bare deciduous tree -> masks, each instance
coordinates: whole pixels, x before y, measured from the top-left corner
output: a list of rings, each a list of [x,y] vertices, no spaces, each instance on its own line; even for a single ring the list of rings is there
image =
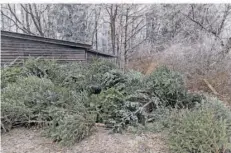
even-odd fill
[[[140,4],[99,4],[95,5],[83,4],[2,4],[1,15],[2,19],[1,29],[29,34],[61,39],[78,42],[91,43],[93,47],[97,50],[111,53],[117,56],[117,64],[126,67],[133,55],[146,52],[148,53],[159,52],[166,50],[175,44],[190,44],[203,43],[205,39],[210,38],[211,43],[210,47],[211,52],[219,52],[219,62],[226,57],[230,52],[231,44],[230,45],[231,17],[231,8],[230,4],[157,4],[150,5]],[[213,56],[207,56],[212,60],[206,64],[211,66],[214,62]],[[217,49],[218,42],[222,49]]]
[[[47,24],[42,18],[49,6],[50,5],[40,4],[9,4],[3,5],[2,3],[1,15],[2,13],[3,18],[5,18],[12,22],[16,29],[16,31],[17,33],[20,29],[23,33],[35,35],[45,36],[45,31],[43,28],[44,25]]]

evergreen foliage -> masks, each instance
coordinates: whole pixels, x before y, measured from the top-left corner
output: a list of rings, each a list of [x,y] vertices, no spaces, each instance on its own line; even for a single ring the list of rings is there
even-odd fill
[[[231,151],[231,143],[229,142],[229,138],[231,135],[231,127],[230,122],[221,118],[217,119],[215,117],[214,111],[209,109],[199,109],[192,111],[186,111],[183,115],[174,122],[170,129],[169,136],[169,145],[172,152],[183,153],[187,152],[194,153],[210,153],[227,152]]]
[[[22,73],[25,75],[29,76],[31,75],[36,76],[42,78],[47,78],[49,79],[56,78],[58,74],[54,73],[57,71],[58,67],[58,66],[55,60],[49,60],[41,58],[35,58],[31,57],[24,63]]]
[[[184,84],[183,78],[179,73],[172,71],[165,67],[160,67],[155,71],[148,77],[146,79],[146,88],[152,92],[155,95],[160,98],[161,102],[161,105],[167,107],[169,106],[174,108],[177,107],[183,108],[181,107],[187,107],[191,108],[195,106],[196,102],[200,102],[202,100],[201,96],[189,93],[188,92],[185,87]]]
[[[17,78],[21,76],[21,69],[23,68],[19,67],[15,66],[16,67],[10,67],[2,68],[1,71],[1,89],[7,86],[8,83],[11,83],[16,82]]]
[[[206,97],[201,103],[196,106],[197,109],[204,108],[210,109],[213,110],[214,114],[217,119],[220,119],[221,118],[226,120],[231,123],[231,109],[224,104],[225,103],[221,101],[215,97],[210,96],[206,96]]]
[[[169,132],[169,144],[173,152],[213,152],[215,149],[223,151],[228,148],[228,144],[227,140],[230,135],[230,130],[231,114],[229,109],[223,105],[220,101],[197,94],[188,92],[185,87],[182,76],[178,73],[170,70],[165,67],[160,67],[149,76],[145,76],[139,72],[133,71],[123,72],[110,62],[100,60],[96,60],[91,63],[79,63],[59,64],[53,61],[38,58],[36,59],[30,59],[21,66],[9,67],[1,70],[2,81],[1,88],[2,88],[1,127],[5,132],[17,126],[37,126],[42,127],[46,136],[51,137],[54,141],[65,145],[69,145],[79,141],[91,134],[94,123],[103,123],[115,132],[121,132],[126,129],[137,129],[147,130],[155,132],[165,131]]]
[[[118,89],[120,90],[124,90],[125,86],[125,84],[127,80],[126,76],[124,75],[122,71],[116,70],[112,70],[108,72],[107,72],[103,75],[102,84],[103,88],[107,88],[105,89],[113,87]]]
[[[4,130],[7,131],[16,126],[24,126],[35,125],[45,127],[49,132],[46,134],[55,140],[55,141],[59,141],[64,144],[71,144],[76,140],[80,140],[89,134],[89,131],[93,125],[94,122],[93,115],[90,114],[84,106],[84,101],[87,97],[83,94],[77,93],[73,91],[69,90],[65,88],[60,88],[54,85],[51,80],[44,78],[39,78],[36,76],[31,76],[27,77],[18,79],[15,83],[9,85],[2,90],[2,96],[1,125]],[[73,133],[73,130],[78,131]]]

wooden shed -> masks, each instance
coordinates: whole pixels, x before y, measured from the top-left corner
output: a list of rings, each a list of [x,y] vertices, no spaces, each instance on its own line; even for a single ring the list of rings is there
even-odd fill
[[[5,64],[9,64],[15,60],[20,61],[22,61],[26,59],[31,56],[32,57],[42,57],[46,59],[55,59],[59,62],[64,62],[85,61],[89,61],[96,57],[101,58],[113,60],[115,59],[115,56],[108,54],[99,52],[92,50],[91,45],[66,41],[55,39],[46,38],[37,36],[23,34],[12,32],[5,31],[1,31],[1,65]]]

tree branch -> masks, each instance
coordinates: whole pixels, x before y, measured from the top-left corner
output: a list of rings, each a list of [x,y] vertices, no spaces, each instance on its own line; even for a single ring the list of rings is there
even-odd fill
[[[35,34],[27,30],[24,26],[22,27],[19,26],[16,22],[16,21],[11,18],[3,13],[2,9],[1,11],[2,15],[9,19],[10,20],[21,30],[25,33],[35,35]]]
[[[133,37],[139,33],[146,25],[146,24],[141,27],[134,33],[127,39],[125,40],[128,41]]]
[[[206,28],[198,21],[197,21],[194,19],[183,13],[180,13],[190,20],[195,23],[207,32],[212,34],[213,35],[221,41],[221,44],[223,44],[223,42],[219,36],[218,37],[217,33],[211,30]]]
[[[34,23],[36,28],[41,36],[44,36],[44,34],[41,30],[38,24],[35,19],[35,16],[34,16],[32,8],[30,4],[29,3],[30,14],[32,19]]]

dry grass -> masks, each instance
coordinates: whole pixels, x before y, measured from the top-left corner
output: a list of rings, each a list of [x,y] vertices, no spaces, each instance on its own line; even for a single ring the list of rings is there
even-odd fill
[[[134,55],[129,63],[128,68],[131,69],[135,70],[147,75],[153,72],[160,64],[160,63],[157,59],[156,60],[154,55],[146,55],[142,56],[138,56],[140,57],[135,56]]]
[[[217,92],[220,99],[225,101],[231,105],[231,55],[228,55],[223,61],[216,63],[218,64],[213,64],[216,59],[218,53],[220,48],[216,50],[211,51],[211,49],[208,43],[212,42],[205,42],[207,43],[195,44],[193,45],[175,44],[170,47],[164,51],[160,53],[153,53],[148,55],[137,57],[133,57],[128,67],[141,72],[145,74],[149,74],[154,71],[156,67],[161,65],[165,65],[169,68],[180,72],[185,75],[185,80],[187,88],[192,91],[201,91],[211,93],[213,93],[206,83],[204,81],[205,78]]]

